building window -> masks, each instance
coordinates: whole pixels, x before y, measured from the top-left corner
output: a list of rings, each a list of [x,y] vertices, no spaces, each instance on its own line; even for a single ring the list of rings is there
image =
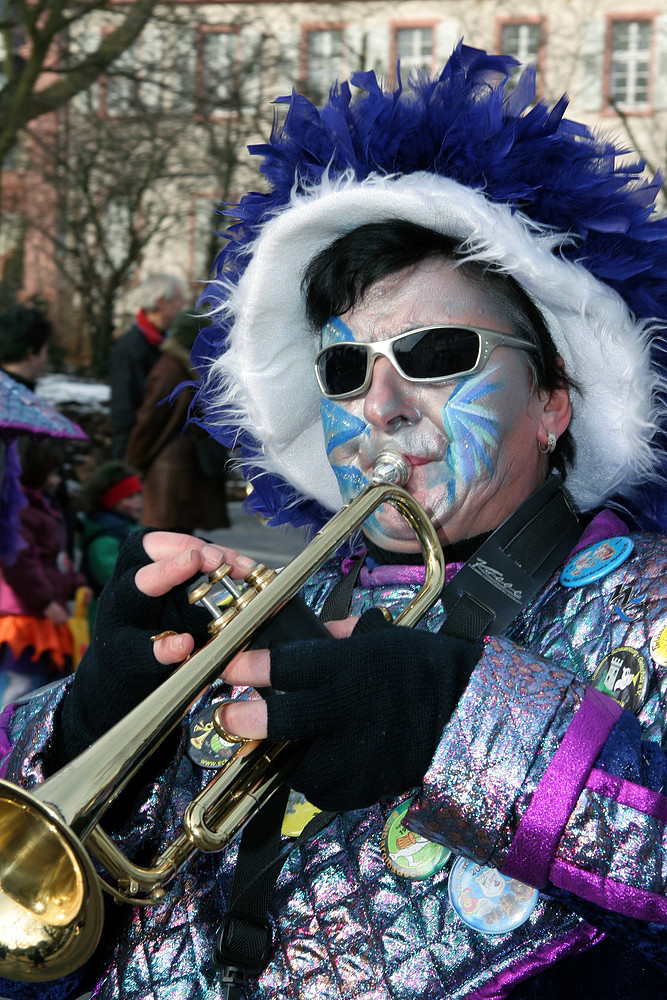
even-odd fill
[[[199,82],[199,96],[201,112],[205,118],[219,117],[239,109],[238,80],[239,56],[239,36],[237,31],[203,31],[201,36]]]
[[[517,59],[520,64],[513,72],[512,78],[515,82],[525,66],[532,66],[537,70],[539,66],[539,59],[542,27],[539,22],[531,22],[513,23],[502,24],[501,31],[501,52]]]
[[[648,20],[612,20],[611,29],[608,100],[611,104],[622,109],[642,110],[649,106],[649,77],[652,22]]]
[[[339,28],[307,30],[305,40],[305,77],[304,81],[307,94],[311,99],[318,101],[326,97],[333,82],[342,72],[343,40],[343,31]]]
[[[400,61],[402,68],[430,71],[433,63],[433,26],[422,26],[420,27],[405,27],[397,28],[395,36],[396,48],[396,58]]]

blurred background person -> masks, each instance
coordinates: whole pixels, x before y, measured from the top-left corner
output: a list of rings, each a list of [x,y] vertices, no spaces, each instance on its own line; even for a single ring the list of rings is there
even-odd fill
[[[81,569],[94,594],[88,608],[89,629],[93,627],[99,595],[112,573],[120,547],[129,534],[138,528],[143,504],[143,485],[135,471],[126,464],[118,460],[110,460],[94,470],[84,482],[81,497],[82,512],[80,518]]]
[[[28,388],[34,391],[37,378],[42,374],[46,366],[48,342],[53,332],[51,321],[41,309],[22,305],[16,305],[0,312],[0,368],[12,378]]]
[[[116,342],[111,353],[109,374],[111,393],[112,456],[125,461],[128,440],[134,424],[137,411],[143,400],[147,375],[159,356],[159,349],[172,322],[185,305],[185,290],[183,280],[178,276],[161,273],[152,273],[144,280],[138,290],[138,311],[131,326]]]
[[[15,382],[34,392],[39,378],[46,370],[48,346],[54,332],[51,321],[45,312],[37,307],[18,304],[0,312],[0,369]],[[66,527],[66,547],[72,558],[75,529],[75,519],[70,496],[68,490],[65,457],[64,452],[61,457],[63,463],[54,482],[54,500],[60,506]]]
[[[174,390],[185,381],[198,380],[198,373],[190,364],[190,353],[201,322],[192,309],[178,315],[160,348],[159,357],[149,375],[143,402],[138,412],[127,450],[127,461],[142,472],[144,479],[144,499],[142,525],[188,533],[196,529],[210,530],[228,527],[229,521],[225,492],[226,468],[229,457],[227,450],[194,424],[185,427],[195,387],[185,386],[172,401],[167,401]]]
[[[86,588],[86,601],[92,596],[83,574],[75,569],[66,548],[66,528],[61,509],[52,499],[62,455],[54,441],[25,437],[20,440],[21,486],[27,503],[19,513],[19,528],[24,544],[12,565],[3,565],[0,577],[0,701],[3,707],[23,694],[70,670],[72,665],[73,639],[67,624],[70,614],[68,602],[74,599],[78,587]]]

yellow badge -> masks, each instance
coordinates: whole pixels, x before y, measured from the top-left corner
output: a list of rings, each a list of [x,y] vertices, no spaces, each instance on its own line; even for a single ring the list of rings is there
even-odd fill
[[[292,837],[298,837],[309,822],[320,810],[307,801],[305,797],[300,793],[291,789],[282,825],[282,835]]]
[[[653,636],[650,641],[650,656],[655,663],[663,666],[667,666],[667,625],[658,634]]]

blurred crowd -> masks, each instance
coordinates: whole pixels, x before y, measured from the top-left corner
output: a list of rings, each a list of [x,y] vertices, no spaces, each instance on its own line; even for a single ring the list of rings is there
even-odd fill
[[[172,274],[151,274],[138,289],[138,307],[131,326],[113,343],[109,371],[111,391],[111,453],[93,461],[81,482],[71,483],[65,473],[66,442],[87,439],[84,431],[35,394],[36,382],[45,371],[52,325],[44,311],[30,305],[15,305],[0,314],[0,708],[25,697],[30,691],[76,668],[94,625],[97,600],[114,567],[119,548],[131,532],[145,526],[189,533],[229,527],[226,487],[229,453],[190,419],[198,373],[190,365],[190,352],[202,320],[195,306],[187,304],[184,282]]]

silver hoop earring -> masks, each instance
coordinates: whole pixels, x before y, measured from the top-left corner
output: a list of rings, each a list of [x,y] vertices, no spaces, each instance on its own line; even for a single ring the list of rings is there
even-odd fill
[[[555,434],[552,432],[548,432],[547,436],[547,440],[546,444],[542,444],[542,443],[538,441],[538,448],[541,453],[546,454],[551,454],[555,449],[557,440]]]

